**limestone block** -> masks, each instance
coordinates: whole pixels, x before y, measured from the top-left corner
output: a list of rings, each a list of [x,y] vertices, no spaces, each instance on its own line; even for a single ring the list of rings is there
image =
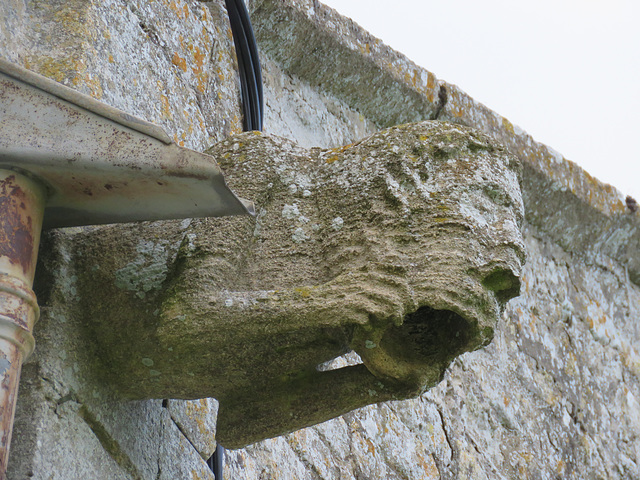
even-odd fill
[[[204,460],[193,447],[188,438],[184,436],[176,424],[172,420],[167,411],[163,418],[163,435],[159,440],[159,447],[160,451],[157,476],[155,477],[159,480],[189,479],[210,480],[215,480],[213,473],[206,464]]]
[[[166,400],[168,410],[172,419],[185,436],[192,444],[205,461],[212,456],[216,448],[216,421],[218,410],[218,402],[211,398],[204,398],[196,400]]]
[[[518,179],[519,163],[491,138],[467,128],[438,122],[397,126],[340,149],[304,149],[279,138],[251,132],[227,139],[208,150],[224,168],[232,189],[259,205],[256,218],[207,219],[190,222],[174,255],[176,231],[155,242],[119,238],[122,231],[103,229],[83,239],[79,284],[83,316],[91,315],[88,327],[103,357],[105,374],[123,394],[133,398],[217,398],[221,404],[217,438],[223,445],[235,447],[314,424],[371,403],[415,396],[438,383],[451,360],[461,353],[482,347],[491,341],[495,323],[506,301],[518,294],[524,249],[519,228],[523,215]],[[352,349],[360,355],[364,364],[320,372],[318,366]],[[123,281],[133,271],[141,278]]]

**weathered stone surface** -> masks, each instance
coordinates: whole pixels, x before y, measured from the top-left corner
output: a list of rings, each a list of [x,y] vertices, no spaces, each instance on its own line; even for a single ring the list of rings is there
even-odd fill
[[[315,0],[289,0],[285,2],[274,0],[256,0],[251,2],[252,20],[260,49],[280,65],[283,70],[343,101],[382,128],[404,123],[421,121],[435,118],[445,99],[439,96],[439,87],[435,75],[421,68],[362,29],[355,23]]]
[[[218,408],[218,403],[215,399],[209,398],[203,398],[196,400],[166,400],[168,410],[172,419],[180,430],[190,442],[204,460],[206,460],[212,456],[216,448],[216,423]]]
[[[181,1],[36,2],[17,0],[0,3],[0,55],[132,114],[161,125],[179,142],[189,147],[201,149],[233,132],[240,132],[239,86],[231,36],[222,0],[213,2]],[[38,348],[25,371],[38,371],[32,382],[28,377],[23,383],[19,404],[9,472],[10,478],[22,479],[32,470],[35,476],[44,475],[55,459],[41,465],[32,464],[38,452],[52,450],[47,432],[37,428],[39,415],[52,415],[52,405],[71,391],[76,392],[76,399],[96,417],[117,443],[122,441],[127,455],[144,478],[156,478],[161,402],[122,403],[78,371],[79,366],[91,365],[96,354],[78,355],[82,348],[74,342],[81,327],[65,308],[75,300],[75,275],[72,270],[71,253],[65,250],[60,256],[49,257],[41,263],[38,274],[42,286],[39,298],[45,308],[36,332]],[[332,146],[351,142],[373,131],[367,120],[335,99],[328,98],[302,82],[284,74],[264,57],[265,71],[266,129],[293,138],[299,137],[307,145]],[[166,271],[161,261],[173,259],[182,237],[176,236],[178,244],[174,246],[169,240],[140,242],[139,263],[119,273],[119,282],[142,291],[153,287]],[[217,401],[207,400],[208,411],[193,412],[188,402],[168,402],[172,416],[202,457],[214,446]],[[180,222],[150,225],[138,232],[152,239],[163,233],[171,240],[171,231],[182,232]],[[59,379],[59,392],[45,396],[31,396],[42,377]],[[50,238],[43,251],[56,245],[63,249],[70,237],[68,232]],[[46,274],[45,261],[60,272],[55,275]],[[88,436],[86,442],[91,443],[95,437],[90,429],[82,429]],[[331,128],[324,135],[317,134],[321,124]],[[132,230],[131,226],[120,226],[120,236]],[[50,288],[56,288],[60,294],[50,295]],[[316,110],[318,118],[307,114]]]
[[[625,207],[623,195],[612,186],[604,184],[551,148],[536,141],[524,131],[502,116],[476,101],[455,85],[436,79],[434,74],[416,65],[361,29],[349,19],[340,16],[333,10],[313,0],[290,0],[284,3],[274,0],[256,0],[251,3],[260,47],[279,63],[286,72],[299,77],[342,100],[380,126],[432,118],[460,123],[477,128],[499,140],[521,160],[526,171],[522,188],[528,208],[527,219],[571,252],[601,251],[627,266],[631,280],[640,285],[640,214],[634,214]],[[417,92],[420,98],[414,105],[414,96]]]
[[[179,145],[200,150],[231,133],[242,131],[233,43],[222,1],[206,2],[177,0],[156,2],[119,0],[109,0],[97,2],[80,0],[17,1],[0,5],[4,25],[0,35],[0,55],[115,107],[165,127]]]
[[[160,449],[160,453],[157,476],[158,480],[193,479],[198,480],[215,480],[214,475],[188,439],[178,427],[167,412],[163,417],[163,432],[162,436],[158,438],[158,445]]]
[[[71,313],[69,307],[76,297],[76,278],[70,269],[70,254],[64,242],[56,241],[60,234],[44,235],[35,289],[43,306],[41,319],[35,331],[37,349],[24,366],[24,375],[19,398],[7,478],[20,480],[26,478],[44,479],[89,478],[93,477],[127,479],[154,478],[158,469],[158,439],[161,432],[158,425],[161,401],[137,402],[124,402],[113,394],[95,375],[92,366],[95,362],[95,352],[78,334],[81,325]]]
[[[286,74],[272,61],[267,56],[261,56],[263,70],[265,101],[264,119],[265,131],[288,138],[303,147],[319,146],[324,148],[337,147],[353,143],[378,130],[374,123],[355,110],[349,108],[347,104],[335,98],[323,94],[313,87],[297,78]]]
[[[342,479],[368,475],[372,478],[509,479],[515,478],[618,479],[636,478],[640,475],[638,425],[640,421],[637,318],[640,313],[640,289],[627,281],[624,268],[606,259],[596,266],[578,259],[542,237],[537,230],[529,226],[524,232],[528,256],[520,297],[509,302],[504,317],[498,322],[495,339],[487,348],[457,357],[441,383],[417,399],[366,407],[335,420],[279,438],[227,453],[229,479],[241,476],[249,480],[268,477],[276,479],[305,478]],[[305,472],[292,474],[288,466],[300,463],[306,465]],[[419,463],[423,468],[411,471]]]
[[[403,98],[409,89],[425,97],[411,98],[419,119],[436,117],[471,125],[499,138],[524,163],[523,190],[527,222],[526,237],[529,263],[522,278],[523,295],[508,305],[506,317],[498,323],[494,343],[453,363],[443,382],[417,401],[394,402],[365,408],[319,426],[228,453],[226,479],[292,478],[508,478],[627,479],[640,477],[638,356],[640,305],[637,234],[640,214],[625,212],[619,192],[604,185],[452,85],[442,82],[334,13],[325,14],[321,3],[273,0],[274,6],[253,17],[263,55],[269,49],[282,51],[265,59],[266,131],[291,138],[306,146],[331,147],[353,142],[384,122],[411,114]],[[202,149],[240,129],[239,91],[228,27],[221,1],[68,1],[3,0],[0,4],[0,55],[60,81],[126,111],[160,124],[187,147]],[[46,235],[37,274],[43,315],[36,329],[37,350],[24,367],[8,476],[10,480],[38,479],[117,478],[158,480],[160,447],[166,478],[211,478],[198,462],[203,453],[190,445],[206,445],[211,436],[195,429],[172,427],[160,400],[127,403],[110,391],[93,367],[100,353],[87,348],[84,325],[73,313],[77,299],[78,265],[90,264],[91,258],[78,262],[72,235],[87,235],[77,230]],[[138,258],[138,268],[121,272],[121,278],[146,295],[165,280],[186,236],[206,230],[208,222],[190,221],[103,227],[107,249],[111,238],[129,238],[131,245],[113,260],[121,269]],[[317,66],[286,59],[291,40],[303,41]],[[348,70],[349,78],[332,73],[331,63],[346,60],[341,66],[359,65]],[[292,36],[271,21],[279,15],[288,18]],[[371,84],[381,78],[386,90],[371,96]],[[196,50],[212,52],[199,69]],[[202,73],[208,72],[204,95],[197,94]],[[278,35],[284,43],[279,47],[268,35]],[[212,18],[205,18],[203,6],[208,6]],[[172,422],[183,422],[174,411]],[[212,401],[209,417],[217,411]]]
[[[548,146],[535,141],[532,137],[500,115],[474,100],[456,86],[441,82],[448,99],[438,118],[476,127],[497,139],[522,160],[525,172],[522,188],[527,207],[527,220],[568,250],[581,255],[586,252],[601,252],[626,265],[631,281],[640,285],[640,216],[626,209],[623,195],[612,186],[604,184]]]
[[[461,353],[487,345],[504,302],[518,294],[520,269],[525,256],[518,227],[523,215],[518,183],[519,163],[488,137],[454,125],[431,122],[395,127],[341,149],[305,151],[281,139],[250,133],[227,139],[208,151],[225,168],[230,187],[259,205],[256,219],[240,218],[194,221],[186,232],[174,263],[167,266],[166,247],[137,244],[135,260],[121,268],[114,264],[114,248],[123,260],[130,245],[96,232],[110,244],[88,236],[78,249],[91,263],[82,264],[79,293],[85,315],[101,314],[90,324],[90,338],[96,338],[104,359],[106,374],[123,394],[135,398],[194,398],[214,396],[222,402],[217,436],[224,445],[237,446],[325,420],[366,404],[417,395],[437,383],[451,360]],[[317,366],[340,355],[354,348],[366,365],[319,372]],[[138,258],[148,250],[159,267]],[[123,280],[131,271],[142,276],[141,280]]]
[[[204,3],[196,1],[46,1],[16,1],[0,2],[0,55],[129,113],[163,126],[177,142],[192,148],[203,149],[232,132],[241,130],[238,81],[232,39],[222,0]],[[76,299],[76,276],[72,269],[72,253],[66,249],[72,230],[46,237],[37,274],[38,295],[43,315],[36,329],[37,350],[25,366],[27,376],[20,393],[8,475],[9,479],[48,478],[158,478],[160,444],[164,447],[165,462],[177,465],[177,451],[182,433],[172,436],[162,434],[162,401],[128,402],[113,396],[91,369],[97,355],[79,341],[78,333],[83,327],[67,309]],[[194,437],[184,444],[184,448],[202,448],[199,458],[209,449],[214,435],[185,427],[184,432]],[[57,434],[39,426],[61,424],[56,417],[57,403],[71,397],[77,408],[67,409],[64,427]],[[79,445],[97,445],[101,454],[70,454]],[[211,411],[198,420],[209,426],[215,423],[216,407],[211,406]],[[150,288],[161,269],[137,287]],[[173,417],[182,420],[175,403],[172,407]],[[133,271],[130,281],[143,279]],[[147,259],[157,254],[156,250],[147,252]],[[46,394],[36,393],[45,387]]]

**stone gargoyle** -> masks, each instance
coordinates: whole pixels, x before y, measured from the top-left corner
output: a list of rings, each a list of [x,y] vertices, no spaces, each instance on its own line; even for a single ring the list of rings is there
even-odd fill
[[[282,138],[251,132],[229,138],[207,150],[220,164],[233,191],[256,203],[256,216],[202,219],[139,225],[134,235],[122,236],[122,227],[105,227],[88,235],[80,248],[78,289],[90,334],[96,342],[102,376],[128,398],[217,398],[220,402],[217,439],[223,446],[234,448],[315,424],[368,404],[417,396],[438,383],[454,357],[489,344],[505,303],[518,294],[525,253],[520,228],[523,217],[518,161],[490,137],[464,126],[430,121],[389,128],[352,145],[333,149],[303,149]],[[363,363],[330,370],[320,365],[353,350]]]

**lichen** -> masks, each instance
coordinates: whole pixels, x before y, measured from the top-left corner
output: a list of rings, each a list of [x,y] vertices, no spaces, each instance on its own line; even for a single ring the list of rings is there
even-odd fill
[[[168,270],[167,262],[169,253],[167,247],[161,242],[146,241],[142,240],[137,246],[138,257],[130,263],[114,272],[115,284],[118,288],[133,292],[141,299],[145,298],[146,294],[152,290],[160,288],[167,276]]]

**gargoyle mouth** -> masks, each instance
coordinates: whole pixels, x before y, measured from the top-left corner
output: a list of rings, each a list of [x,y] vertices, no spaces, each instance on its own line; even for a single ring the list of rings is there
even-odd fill
[[[476,320],[470,320],[452,310],[436,309],[429,306],[423,306],[405,316],[402,325],[388,325],[385,329],[375,332],[358,332],[354,337],[354,347],[371,373],[383,380],[397,385],[402,389],[421,392],[441,381],[443,374],[453,359],[463,353],[477,349],[490,341],[493,333],[492,328],[481,331]]]
[[[394,357],[414,363],[429,364],[448,364],[457,356],[467,351],[477,348],[479,344],[477,322],[468,320],[454,311],[434,309],[428,306],[424,306],[405,317],[402,325],[390,327],[380,341],[381,347],[391,353]]]

